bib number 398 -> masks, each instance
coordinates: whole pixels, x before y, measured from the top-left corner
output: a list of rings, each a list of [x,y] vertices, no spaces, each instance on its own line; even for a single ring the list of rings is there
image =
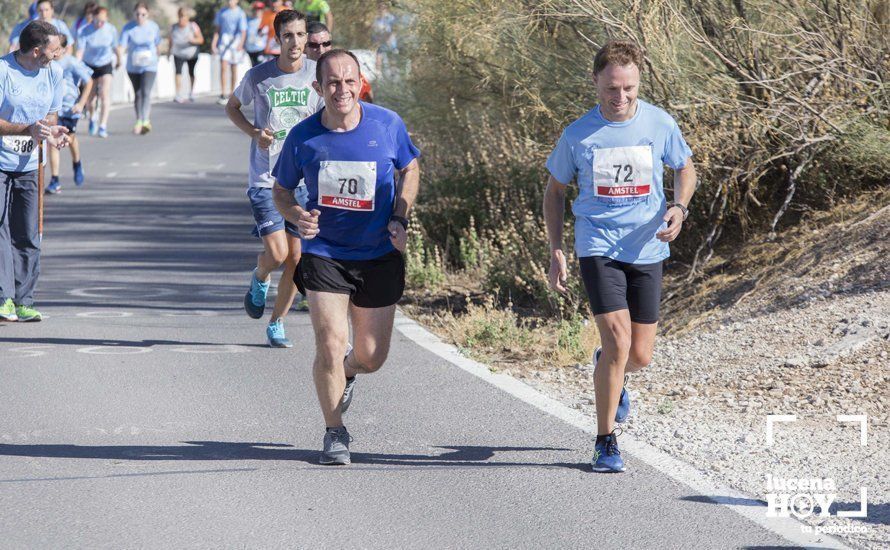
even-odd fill
[[[593,175],[594,190],[597,197],[620,198],[636,198],[648,196],[651,192],[653,181],[653,161],[651,145],[608,148],[596,150],[594,154]]]
[[[320,165],[318,185],[319,185],[319,204],[323,206],[354,211],[373,211],[376,192],[376,162],[352,161],[322,161]]]
[[[33,138],[29,136],[3,136],[2,140],[3,148],[16,154],[24,156],[32,153],[35,148],[35,142]]]

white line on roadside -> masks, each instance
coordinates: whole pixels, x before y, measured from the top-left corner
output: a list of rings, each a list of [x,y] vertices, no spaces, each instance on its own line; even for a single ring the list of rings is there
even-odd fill
[[[116,177],[118,174],[118,172],[110,172],[105,175],[106,179],[110,179]]]
[[[808,534],[801,531],[803,524],[792,518],[766,517],[766,506],[759,504],[755,498],[710,480],[695,468],[659,450],[653,446],[625,434],[622,437],[622,448],[639,460],[658,470],[670,478],[687,486],[700,495],[728,508],[751,521],[793,543],[808,548],[849,548],[841,540],[824,534]],[[501,390],[588,433],[595,433],[595,420],[549,397],[509,375],[492,373],[487,366],[461,355],[455,347],[444,342],[399,311],[396,316],[395,326],[403,335],[422,347],[469,373],[495,386]]]

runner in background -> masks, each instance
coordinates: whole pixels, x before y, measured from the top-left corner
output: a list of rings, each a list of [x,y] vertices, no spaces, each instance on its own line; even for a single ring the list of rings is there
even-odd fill
[[[325,53],[333,48],[333,43],[331,34],[327,26],[323,23],[315,21],[308,25],[308,38],[306,46],[306,54],[309,59],[316,61]],[[359,100],[373,103],[373,91],[370,83],[363,73],[361,75],[361,87],[359,95]]]
[[[294,276],[301,252],[300,241],[295,227],[288,223],[276,209],[272,196],[273,180],[270,173],[279,155],[287,133],[293,126],[322,108],[324,104],[312,85],[316,75],[314,62],[307,59],[303,54],[307,34],[304,14],[291,10],[282,10],[275,18],[276,35],[280,38],[282,46],[281,55],[250,69],[230,99],[226,108],[227,114],[235,125],[251,138],[248,195],[256,222],[254,234],[262,239],[263,251],[258,257],[244,301],[245,310],[251,318],[258,319],[263,315],[272,272],[284,264],[284,270],[279,280],[277,297],[266,332],[269,345],[273,347],[292,347],[286,336],[283,321],[297,294]],[[240,107],[253,103],[254,119],[252,125],[244,116]],[[297,192],[305,191],[305,187],[298,187]]]
[[[238,6],[238,0],[227,0],[227,6],[221,9],[216,15],[214,23],[215,27],[211,48],[212,52],[220,57],[220,96],[216,103],[226,105],[230,91],[233,90],[238,79],[237,73],[239,64],[244,57],[244,46],[246,38],[246,13]]]
[[[35,291],[40,270],[40,240],[38,230],[38,156],[39,140],[45,140],[49,146],[60,147],[67,145],[66,129],[57,125],[57,113],[61,109],[63,92],[62,67],[52,62],[62,54],[59,33],[53,25],[44,21],[32,21],[22,31],[20,37],[21,49],[0,58],[0,164],[0,193],[5,198],[0,203],[0,321],[40,321],[43,317],[33,306]]]
[[[92,97],[97,97],[99,101],[99,115],[97,124],[91,117],[89,131],[90,135],[97,135],[102,138],[108,138],[107,123],[109,114],[113,69],[123,63],[117,47],[118,35],[117,29],[107,21],[109,13],[105,7],[98,7],[95,12],[93,22],[83,28],[78,38],[77,49],[77,57],[89,66],[93,73],[94,86],[92,92]]]
[[[73,165],[73,178],[76,186],[81,186],[85,180],[76,132],[77,125],[82,115],[93,85],[92,70],[74,56],[68,53],[63,53],[61,58],[57,60],[63,71],[63,91],[62,104],[57,123],[68,130],[68,137]],[[61,189],[61,184],[59,179],[61,154],[59,150],[51,147],[49,151],[49,162],[51,170],[51,178],[45,193],[52,194],[58,193]],[[62,35],[60,39],[63,50],[66,46],[66,38]]]
[[[265,27],[260,28],[265,10],[265,3],[257,1],[252,4],[253,14],[247,20],[247,37],[245,45],[245,49],[251,61],[251,66],[256,66],[263,60],[262,56],[268,41],[267,31]]]
[[[53,25],[61,35],[65,36],[69,45],[67,49],[70,52],[74,42],[74,38],[67,25],[63,20],[55,18],[54,6],[51,0],[39,0],[36,4],[36,20],[40,20],[45,21]],[[9,42],[9,51],[14,51],[18,49],[19,36],[24,27],[33,19],[29,19],[20,23],[14,27],[10,35]]]
[[[151,109],[151,95],[157,73],[158,63],[158,52],[157,47],[161,40],[159,25],[150,19],[147,4],[143,2],[137,2],[134,12],[135,20],[128,22],[123,28],[119,42],[119,56],[126,52],[127,56],[126,69],[134,91],[134,104],[136,116],[136,121],[133,131],[135,135],[146,134],[152,130],[150,119]]]
[[[273,22],[276,14],[285,9],[283,0],[273,0],[270,8],[265,11],[260,22],[259,30],[267,35],[267,39],[266,46],[263,52],[266,57],[273,57],[280,54],[280,46],[276,38],[274,26]]]
[[[333,30],[333,15],[330,6],[326,0],[293,0],[293,9],[302,12],[306,15],[308,23],[317,22],[321,22],[325,23],[329,30]]]
[[[71,29],[76,41],[79,34],[82,30],[85,27],[93,21],[94,13],[99,4],[91,0],[84,5],[81,15],[76,20],[73,27]]]
[[[174,67],[174,79],[176,95],[174,101],[177,103],[194,102],[195,74],[195,68],[198,60],[199,50],[198,46],[204,43],[204,38],[200,28],[192,19],[194,13],[192,9],[183,7],[178,9],[178,21],[172,25],[169,37],[168,52],[173,59]],[[187,66],[189,78],[189,91],[187,96],[182,88],[182,70],[184,65]]]

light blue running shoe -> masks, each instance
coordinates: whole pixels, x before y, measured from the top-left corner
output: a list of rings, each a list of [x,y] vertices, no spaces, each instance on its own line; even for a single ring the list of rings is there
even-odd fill
[[[624,472],[626,469],[617,444],[617,435],[614,430],[612,433],[604,437],[600,442],[595,444],[595,451],[591,461],[593,471],[603,473],[617,473]]]
[[[621,393],[618,406],[615,417],[615,422],[620,423],[625,423],[630,413],[631,403],[629,393],[626,389],[626,385],[629,377],[626,374],[624,381],[624,386]],[[596,367],[602,351],[602,347],[597,347],[594,353],[594,364]]]
[[[244,306],[247,313],[251,318],[258,319],[263,315],[266,303],[266,298],[270,284],[269,282],[261,282],[256,277],[256,269],[252,273],[250,288],[246,294],[244,300]]]
[[[90,119],[88,132],[90,136],[94,136],[97,134],[98,130],[98,124],[96,120],[92,119]]]
[[[289,348],[293,347],[292,342],[286,337],[283,323],[281,319],[279,319],[267,325],[266,333],[269,346],[275,348]]]
[[[98,137],[102,138],[106,138],[110,135],[109,134],[106,127],[104,126],[99,126],[97,134]]]

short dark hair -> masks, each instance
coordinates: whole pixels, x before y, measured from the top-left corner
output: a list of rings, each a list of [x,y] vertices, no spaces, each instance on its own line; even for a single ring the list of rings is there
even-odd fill
[[[51,7],[55,8],[54,7],[52,0],[38,0],[36,4],[38,6],[41,4],[45,3],[49,3]]]
[[[67,48],[68,42],[67,37],[65,34],[59,33],[60,42],[60,46],[64,49],[65,48]]]
[[[344,49],[332,49],[320,56],[316,63],[316,80],[320,85],[323,84],[323,67],[325,66],[328,59],[336,57],[347,56],[351,58],[356,64],[359,70],[359,76],[361,76],[361,65],[355,54],[348,50]]]
[[[277,36],[280,35],[280,29],[293,21],[306,20],[306,16],[301,12],[289,9],[279,11],[276,15],[273,22],[273,27]]]
[[[324,32],[330,32],[328,27],[323,23],[319,21],[313,21],[308,24],[307,30],[307,34],[316,34]]]
[[[24,52],[30,51],[34,48],[45,48],[49,43],[52,36],[58,36],[59,32],[51,23],[40,20],[36,20],[30,22],[22,31],[19,40],[20,49]]]
[[[634,41],[628,40],[613,40],[608,42],[595,54],[593,72],[595,75],[605,69],[609,63],[621,66],[628,65],[632,63],[636,65],[641,72],[643,68],[644,57],[641,49]]]

